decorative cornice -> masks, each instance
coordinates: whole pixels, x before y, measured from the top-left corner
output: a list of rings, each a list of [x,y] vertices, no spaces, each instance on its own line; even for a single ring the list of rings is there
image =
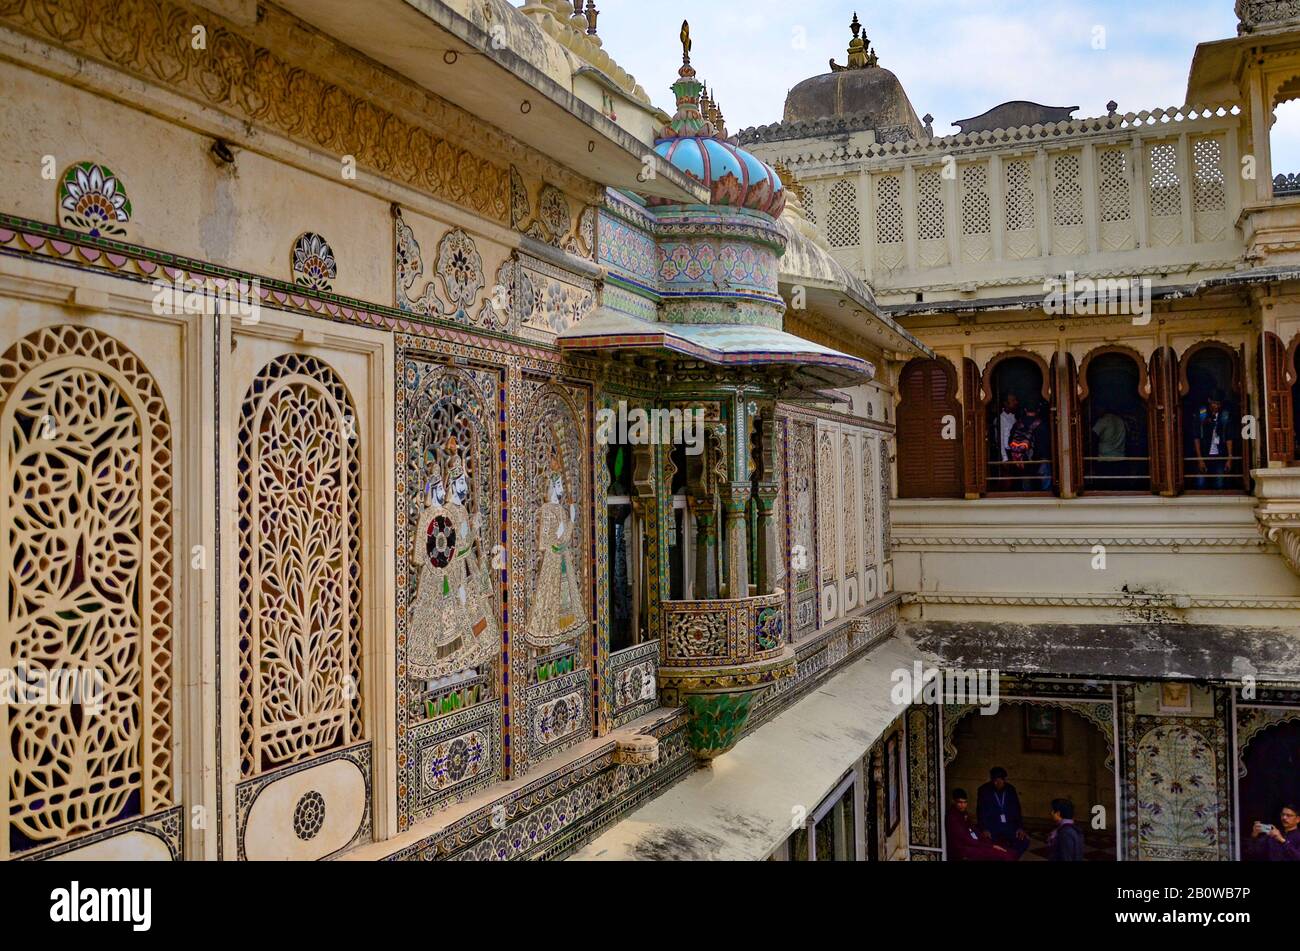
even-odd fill
[[[924,605],[959,605],[1045,607],[1088,607],[1206,609],[1251,609],[1300,610],[1300,598],[1207,597],[1203,596],[1143,596],[1103,594],[1095,595],[1043,595],[1039,596],[1000,594],[919,592],[905,596],[905,603]]]
[[[592,185],[546,162],[539,154],[455,106],[364,61],[327,38],[311,33],[314,44],[308,60],[303,24],[273,6],[259,7],[259,22],[248,30],[258,43],[207,9],[198,14],[167,0],[124,0],[110,5],[83,0],[64,0],[65,10],[55,14],[39,0],[8,0],[0,5],[0,23],[57,47],[128,72],[133,76],[333,155],[353,155],[359,167],[408,185],[502,223],[509,222],[509,162],[553,179],[558,175],[567,189],[589,193]],[[329,53],[330,79],[323,78],[280,55],[302,52],[304,62],[322,63],[322,47]],[[189,42],[190,24],[198,18],[207,29],[206,49],[194,50]],[[62,75],[53,65],[38,67]],[[79,72],[77,82],[85,85],[87,77]],[[260,43],[274,44],[275,52]]]
[[[1175,134],[1198,122],[1239,118],[1242,109],[1236,104],[1177,106],[1006,129],[973,131],[944,137],[868,143],[850,152],[847,143],[815,155],[812,146],[804,155],[782,156],[782,161],[795,168],[805,164],[916,158],[936,160],[962,151],[993,150],[1009,147],[1037,147],[1068,140],[1141,133],[1147,130],[1162,135]],[[739,136],[740,144],[754,144],[781,140],[812,139],[842,135],[861,127],[861,117],[846,116],[788,126],[782,123],[744,129]]]
[[[1077,550],[1095,547],[1161,548],[1176,551],[1183,548],[1209,548],[1261,550],[1269,545],[1264,539],[1245,535],[1233,536],[1088,537],[998,536],[909,536],[896,534],[893,540],[893,549],[968,548],[980,549],[995,547]]]

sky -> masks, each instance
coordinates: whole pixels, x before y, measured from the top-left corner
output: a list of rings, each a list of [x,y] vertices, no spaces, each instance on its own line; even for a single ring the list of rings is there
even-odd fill
[[[599,32],[607,52],[642,84],[658,107],[674,111],[670,85],[680,64],[679,30],[682,19],[691,20],[694,67],[715,92],[731,132],[781,119],[786,91],[801,80],[828,71],[829,58],[845,63],[851,17],[857,12],[883,65],[898,75],[919,116],[932,113],[937,136],[955,132],[952,121],[975,116],[1004,101],[1026,99],[1054,106],[1080,106],[1079,117],[1105,114],[1107,102],[1114,99],[1122,112],[1182,105],[1194,49],[1199,42],[1237,35],[1233,0],[809,0],[599,0]],[[1300,117],[1279,125],[1275,135],[1276,171],[1300,171]]]

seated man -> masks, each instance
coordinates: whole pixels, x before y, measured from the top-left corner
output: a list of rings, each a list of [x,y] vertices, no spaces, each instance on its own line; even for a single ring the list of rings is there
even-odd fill
[[[1014,861],[1016,857],[1000,846],[987,842],[982,838],[978,827],[968,812],[968,797],[965,789],[957,788],[952,791],[952,802],[948,810],[946,823],[948,860],[953,861]]]
[[[977,792],[977,819],[987,841],[1006,848],[1017,861],[1029,847],[1031,841],[1023,829],[1021,806],[1016,788],[1007,781],[1008,774],[1005,768],[999,766],[990,770],[990,781],[982,785]]]

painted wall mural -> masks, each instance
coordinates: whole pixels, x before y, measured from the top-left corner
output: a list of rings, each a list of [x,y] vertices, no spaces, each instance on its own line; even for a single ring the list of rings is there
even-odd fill
[[[1229,764],[1226,692],[1213,690],[1213,715],[1167,714],[1143,714],[1134,686],[1122,686],[1124,776],[1128,785],[1125,808],[1127,857],[1131,860],[1228,861],[1232,856],[1230,837],[1232,795]]]
[[[503,766],[503,720],[501,660],[504,651],[503,578],[504,567],[502,455],[505,368],[425,349],[417,338],[401,338],[409,345],[399,350],[398,560],[397,619],[399,825],[403,826],[453,799],[462,798],[500,778]]]
[[[1220,806],[1217,795],[1216,776],[1219,766],[1215,750],[1203,734],[1185,723],[1172,723],[1155,727],[1141,737],[1136,752],[1137,813],[1140,846],[1148,858],[1217,859],[1218,817]]]
[[[0,654],[8,665],[33,670],[97,670],[104,676],[101,714],[85,717],[82,705],[10,705],[6,719],[4,769],[6,832],[0,854],[6,856],[152,815],[172,805],[173,580],[172,575],[172,437],[169,413],[156,383],[142,362],[119,342],[92,329],[66,326],[38,330],[14,344],[0,359],[0,435],[9,459],[7,484],[0,492],[0,560],[8,577],[0,589],[0,616],[6,617]]]

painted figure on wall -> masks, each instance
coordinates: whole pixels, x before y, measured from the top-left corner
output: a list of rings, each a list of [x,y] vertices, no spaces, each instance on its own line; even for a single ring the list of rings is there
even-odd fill
[[[411,677],[420,682],[466,672],[490,660],[498,647],[499,633],[487,586],[491,582],[482,566],[475,543],[481,528],[481,514],[470,515],[465,503],[470,494],[468,474],[454,436],[447,444],[448,465],[446,475],[435,472],[420,516],[418,541],[412,553],[421,571],[416,599],[413,606],[408,661]]]
[[[568,499],[561,443],[557,437],[553,442],[547,500],[538,511],[538,565],[533,595],[525,630],[525,638],[531,647],[541,649],[574,642],[586,632],[588,622],[581,592],[580,566],[573,555],[574,531],[578,521],[576,505]]]

